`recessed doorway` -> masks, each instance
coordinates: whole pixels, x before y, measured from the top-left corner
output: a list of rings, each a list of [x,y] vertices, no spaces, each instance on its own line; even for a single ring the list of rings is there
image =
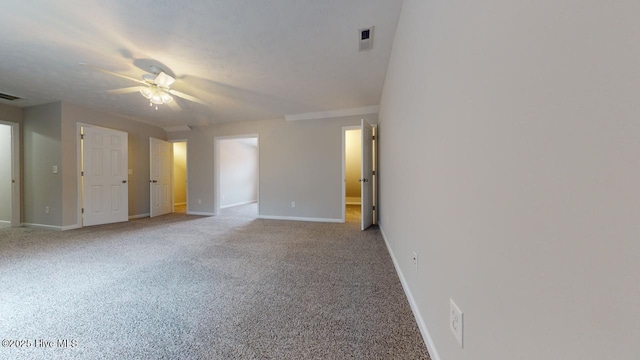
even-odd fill
[[[357,223],[361,223],[361,185],[359,181],[361,177],[362,147],[362,132],[360,127],[347,127],[344,132],[344,170],[345,174],[344,178],[345,186],[345,221],[349,223],[353,222]]]
[[[188,187],[187,164],[187,141],[173,141],[173,203],[174,205],[173,212],[178,213],[186,213],[188,206]]]
[[[242,135],[240,136],[220,137],[214,138],[214,152],[215,186],[214,198],[216,215],[257,218],[259,214],[259,142],[258,135]]]

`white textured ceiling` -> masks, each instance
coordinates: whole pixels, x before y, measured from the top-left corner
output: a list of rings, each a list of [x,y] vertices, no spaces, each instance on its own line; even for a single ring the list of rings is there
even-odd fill
[[[221,122],[278,118],[290,115],[376,106],[379,101],[402,0],[202,0],[180,1],[157,0],[53,1],[3,0],[0,15],[0,92],[25,98],[11,102],[0,99],[0,103],[23,107],[62,100],[74,104],[135,118],[162,126],[203,125]],[[164,105],[155,111],[139,93],[111,95],[106,90],[137,85],[127,80],[112,76],[78,65],[83,62],[141,79],[150,64],[159,64],[178,79],[172,88],[201,98],[211,103],[210,107],[178,99],[182,111],[175,112]],[[359,28],[375,26],[372,51],[358,52]]]

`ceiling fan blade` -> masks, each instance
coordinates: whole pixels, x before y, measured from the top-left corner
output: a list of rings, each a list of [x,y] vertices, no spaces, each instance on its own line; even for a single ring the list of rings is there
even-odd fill
[[[156,76],[155,81],[155,83],[160,86],[166,88],[170,87],[175,81],[175,79],[169,75],[163,72],[161,72]]]
[[[201,104],[210,107],[210,104],[198,98],[172,89],[165,90],[173,95],[180,97],[187,100]]]
[[[149,85],[147,83],[141,80],[137,79],[121,74],[97,67],[84,63],[79,63],[79,64],[84,66],[104,73],[122,78],[142,84],[147,85]]]
[[[178,103],[174,100],[164,104],[168,105],[172,110],[176,111],[180,111],[182,110]]]
[[[135,87],[118,88],[120,89],[107,90],[108,93],[117,94],[123,94],[137,92],[146,87],[140,86],[133,86]]]

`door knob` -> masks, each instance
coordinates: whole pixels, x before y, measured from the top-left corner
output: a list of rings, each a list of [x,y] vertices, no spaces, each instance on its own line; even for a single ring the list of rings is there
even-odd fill
[[[127,180],[123,180],[122,183],[127,183]]]
[[[368,182],[368,179],[367,178],[365,178],[357,180],[360,182],[366,182],[364,183]]]

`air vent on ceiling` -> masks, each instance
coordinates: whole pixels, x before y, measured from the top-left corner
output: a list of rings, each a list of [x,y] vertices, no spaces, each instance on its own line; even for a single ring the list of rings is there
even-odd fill
[[[364,51],[369,50],[372,48],[373,36],[373,32],[374,28],[372,25],[372,27],[361,29],[359,31],[360,35],[359,44],[359,51]]]
[[[3,99],[11,101],[16,100],[21,98],[14,96],[2,93],[0,93],[0,99]]]

